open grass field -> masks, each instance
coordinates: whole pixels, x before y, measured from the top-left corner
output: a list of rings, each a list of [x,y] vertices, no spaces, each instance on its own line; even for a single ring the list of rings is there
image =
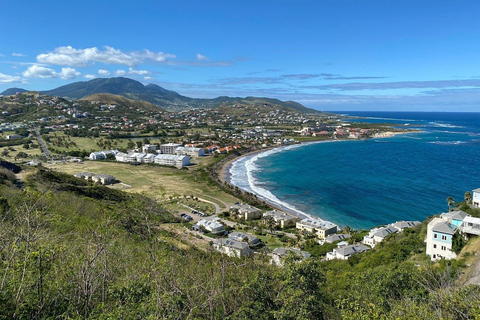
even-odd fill
[[[145,165],[133,166],[129,164],[113,162],[91,161],[86,161],[83,163],[64,163],[46,164],[45,166],[54,170],[71,174],[82,172],[90,172],[100,174],[110,174],[114,176],[123,183],[130,185],[132,187],[124,191],[131,192],[144,193],[152,196],[160,200],[167,200],[172,196],[181,196],[185,195],[199,197],[216,203],[220,206],[221,210],[225,210],[227,206],[233,205],[238,199],[226,193],[217,186],[195,181],[190,170],[180,170],[173,168]]]

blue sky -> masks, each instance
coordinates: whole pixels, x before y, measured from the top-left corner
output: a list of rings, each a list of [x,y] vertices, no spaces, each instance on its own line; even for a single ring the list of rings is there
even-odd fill
[[[439,111],[480,111],[480,1],[409,0],[369,1],[356,0],[276,1],[161,1],[155,0],[117,1],[29,1],[18,0],[2,2],[2,33],[0,45],[0,92],[13,86],[33,90],[46,90],[77,81],[87,81],[96,77],[126,76],[146,83],[155,83],[189,97],[246,96],[262,96],[295,101],[322,110],[404,110]]]

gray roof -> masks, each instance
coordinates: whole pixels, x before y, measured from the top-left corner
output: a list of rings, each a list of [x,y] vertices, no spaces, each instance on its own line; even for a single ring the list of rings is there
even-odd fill
[[[365,245],[361,244],[355,244],[357,245],[352,245],[339,248],[335,249],[337,253],[338,254],[344,256],[349,256],[353,254],[365,252],[370,250],[371,248]]]
[[[326,242],[331,243],[341,240],[347,239],[351,237],[351,235],[349,234],[336,234],[328,236],[325,239]]]
[[[396,222],[391,224],[391,226],[402,230],[406,228],[411,228],[421,224],[419,221],[398,221]]]
[[[275,248],[272,252],[272,254],[277,255],[283,257],[290,255],[291,253],[295,254],[295,256],[302,259],[306,259],[310,257],[312,255],[311,254],[305,251],[302,251],[298,249],[292,248]]]
[[[459,210],[455,211],[453,211],[441,214],[441,217],[449,218],[453,220],[462,220],[468,215],[466,212]]]
[[[248,244],[243,242],[227,239],[221,238],[223,239],[217,239],[213,241],[216,244],[223,246],[231,247],[232,248],[244,250],[243,249],[249,248]]]
[[[377,230],[374,234],[374,236],[380,237],[384,238],[393,233],[399,232],[398,231],[398,229],[394,227],[385,227]]]
[[[457,227],[445,221],[444,221],[437,223],[432,229],[432,231],[452,235],[454,234]]]
[[[233,232],[229,234],[228,233],[228,238],[238,241],[243,241],[244,238],[247,238],[249,244],[255,244],[259,242],[259,240],[257,237],[247,233]]]
[[[473,192],[475,192],[480,193],[480,188],[476,188],[478,189],[474,189]]]

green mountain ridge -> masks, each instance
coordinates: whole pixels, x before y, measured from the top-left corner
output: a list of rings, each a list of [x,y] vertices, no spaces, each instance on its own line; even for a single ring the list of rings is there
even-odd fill
[[[276,99],[261,97],[231,97],[223,96],[212,99],[197,99],[184,96],[174,91],[168,90],[155,84],[149,84],[145,85],[135,80],[118,76],[117,78],[99,78],[88,81],[82,81],[69,84],[51,90],[41,91],[48,95],[61,97],[76,100],[82,99],[98,93],[105,93],[123,96],[131,100],[146,101],[166,109],[176,111],[194,108],[215,108],[219,106],[230,105],[234,104],[241,105],[252,105],[261,106],[265,104],[271,105],[284,110],[305,113],[318,113],[319,111],[305,107],[297,102],[289,101],[283,101]],[[14,94],[25,89],[14,88],[5,90],[3,95]]]

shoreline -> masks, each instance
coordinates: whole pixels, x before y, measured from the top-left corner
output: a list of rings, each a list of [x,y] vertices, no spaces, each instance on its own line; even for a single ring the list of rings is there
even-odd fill
[[[220,181],[236,188],[236,186],[231,183],[231,175],[230,170],[234,162],[235,162],[245,157],[269,151],[275,149],[283,148],[296,145],[302,146],[311,144],[332,142],[349,141],[358,141],[358,139],[350,139],[347,138],[343,139],[316,140],[299,142],[293,144],[274,146],[258,150],[254,150],[233,158],[234,159],[229,160],[222,165],[218,171],[218,176]],[[252,193],[265,203],[269,207],[275,210],[282,211],[294,217],[301,218],[299,219],[312,218],[319,219],[325,221],[322,217],[309,215],[309,214],[301,212],[297,212],[294,210],[278,204],[256,193],[241,189],[244,192]],[[422,131],[386,131],[367,139],[374,139],[391,138],[397,135],[412,133],[418,133]],[[341,227],[336,224],[339,228]]]

